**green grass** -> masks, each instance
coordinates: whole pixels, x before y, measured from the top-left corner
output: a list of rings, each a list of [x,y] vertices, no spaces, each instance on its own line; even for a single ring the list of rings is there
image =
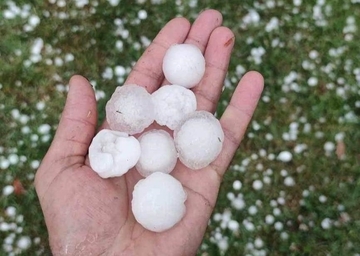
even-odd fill
[[[86,6],[78,9],[72,0],[63,8],[45,1],[35,0],[31,1],[16,1],[18,8],[29,4],[30,14],[40,16],[41,23],[32,31],[24,32],[23,28],[28,22],[28,17],[4,18],[8,0],[0,2],[0,164],[6,162],[10,155],[24,156],[23,160],[0,169],[0,189],[19,179],[27,192],[22,194],[0,195],[0,223],[16,223],[17,231],[0,231],[0,255],[11,255],[3,245],[8,237],[13,237],[13,253],[21,253],[16,247],[16,241],[22,236],[41,239],[39,243],[33,241],[30,248],[22,252],[22,255],[48,255],[47,234],[33,184],[33,161],[42,159],[51,141],[46,134],[39,134],[38,127],[42,124],[51,124],[50,136],[54,134],[67,93],[57,90],[68,83],[70,76],[76,73],[84,75],[95,84],[97,90],[105,92],[106,97],[99,100],[100,121],[104,116],[104,105],[118,83],[115,76],[108,81],[101,76],[105,68],[119,65],[129,68],[140,56],[145,48],[140,42],[142,35],[151,40],[165,23],[177,14],[193,20],[202,9],[215,8],[223,13],[225,25],[232,29],[236,36],[236,42],[228,75],[228,83],[217,112],[222,113],[241,74],[235,72],[237,65],[241,65],[247,70],[256,69],[264,75],[266,87],[253,120],[258,126],[252,123],[224,179],[215,212],[221,214],[226,210],[231,211],[231,218],[241,224],[237,233],[220,227],[220,223],[212,219],[198,255],[218,255],[222,253],[214,239],[215,232],[227,237],[228,247],[225,255],[296,255],[355,255],[360,253],[360,211],[359,207],[360,193],[360,106],[360,81],[355,74],[356,68],[360,68],[360,4],[353,1],[328,0],[321,8],[327,25],[320,27],[313,17],[314,4],[304,0],[295,15],[293,1],[274,1],[275,7],[267,5],[273,1],[227,1],[200,1],[192,8],[188,1],[154,4],[150,1],[140,4],[123,0],[118,7],[111,7],[107,1],[100,1],[96,7]],[[323,148],[326,141],[336,144],[335,135],[344,133],[345,159],[338,159],[334,151],[327,156]],[[36,38],[42,38],[44,45],[39,62],[26,66],[26,62],[31,56],[31,46]],[[242,193],[246,206],[242,211],[233,208],[228,197],[229,192],[236,194]],[[347,41],[343,32],[348,16],[354,17],[357,31],[352,34],[352,40]],[[293,159],[288,164],[269,158],[269,154],[276,156],[284,149],[293,153]],[[284,224],[281,231],[265,222],[266,215],[272,214],[275,207],[281,211],[274,221]],[[284,79],[293,70],[298,75],[294,81],[297,91],[285,91]],[[252,8],[261,16],[259,22],[244,26],[243,19]],[[252,49],[262,47],[266,50],[259,65],[250,59]],[[123,20],[123,29],[130,31],[127,39],[116,34],[115,18]],[[293,140],[284,139],[291,123],[298,123],[297,139]],[[257,191],[252,188],[253,180],[263,180],[266,175],[271,183]],[[285,186],[281,170],[285,170],[296,181],[294,186]],[[149,18],[139,24],[133,24],[139,10],[146,10]],[[266,24],[274,17],[278,17],[279,27],[269,32],[265,31]],[[64,59],[67,54],[73,54],[74,60],[56,66],[56,58]],[[15,219],[6,215],[5,209],[10,206],[16,207]],[[302,143],[307,144],[307,149],[300,153],[295,153],[293,148]],[[320,223],[328,217],[333,223],[329,229],[324,229]],[[232,186],[234,180],[241,180],[242,186],[241,191],[235,191]],[[311,76],[317,78],[318,84],[312,88],[306,83]],[[256,238],[262,238],[263,247],[251,249]],[[252,222],[256,228],[252,231],[247,230],[242,220]],[[257,213],[253,216],[247,211],[251,205],[257,205]],[[15,108],[20,112],[23,119],[14,118],[12,114]],[[318,57],[312,60],[308,54],[313,50],[318,51]],[[116,49],[115,45],[118,40],[123,41],[123,50]],[[344,53],[333,56],[331,52],[342,47]],[[44,102],[46,107],[42,110],[37,109],[38,102]],[[60,12],[70,16],[66,19],[57,18]],[[354,117],[350,121],[345,118],[351,110]],[[271,200],[285,202],[271,207]],[[328,64],[333,69],[328,73],[323,71]],[[313,65],[314,69],[306,69],[306,61]],[[319,202],[319,196],[326,196],[326,202]],[[242,165],[244,159],[250,159],[248,165]],[[271,169],[273,174],[266,174],[266,169]],[[21,214],[24,221],[15,220]],[[296,35],[301,35],[301,40],[295,40]],[[310,125],[311,131],[303,132]],[[277,40],[281,46],[273,45]],[[24,129],[29,129],[30,133],[24,133]],[[273,140],[267,140],[270,133]],[[238,166],[245,171],[237,171]],[[304,197],[303,192],[310,194]]]

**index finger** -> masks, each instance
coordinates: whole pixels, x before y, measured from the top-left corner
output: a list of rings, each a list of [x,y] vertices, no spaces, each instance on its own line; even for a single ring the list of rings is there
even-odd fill
[[[136,84],[145,87],[150,94],[157,89],[160,85],[164,78],[162,68],[162,64],[163,58],[167,50],[171,45],[184,42],[190,29],[190,24],[188,20],[184,18],[175,18],[168,22],[161,30],[150,45],[145,51],[141,57],[133,68],[128,77],[125,84]]]

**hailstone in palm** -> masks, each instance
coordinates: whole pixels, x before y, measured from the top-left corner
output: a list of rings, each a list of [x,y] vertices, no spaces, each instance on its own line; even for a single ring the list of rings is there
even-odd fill
[[[159,125],[164,125],[173,130],[178,126],[185,116],[195,111],[197,106],[196,98],[194,93],[190,90],[178,85],[166,85],[161,87],[151,95],[153,102],[155,113],[155,120]]]
[[[187,196],[180,182],[170,175],[160,172],[156,172],[141,180],[134,187],[132,202],[132,211],[136,220],[146,229],[156,232],[161,232],[170,229],[182,219],[185,214],[186,208],[184,203],[185,203]]]
[[[89,148],[89,160],[91,168],[102,178],[116,177],[125,174],[130,169],[135,166],[139,159],[140,158],[141,150],[139,141],[134,137],[122,132],[114,131],[106,129],[103,129],[94,137]]]
[[[174,131],[174,140],[179,156],[180,161],[186,166],[191,169],[200,169],[205,167],[215,160],[221,151],[224,139],[224,133],[219,121],[211,113],[204,111],[196,111],[188,116]]]
[[[186,88],[191,88],[197,85],[201,80],[205,72],[205,59],[202,53],[199,48],[194,45],[190,44],[175,44],[170,47],[167,51],[163,59],[163,63],[162,67],[165,78],[172,84],[180,85]]]
[[[154,107],[151,99],[151,95],[146,91],[146,89],[138,85],[131,84],[117,87],[115,91],[110,99],[106,105],[106,118],[109,125],[111,129],[127,133],[131,135],[134,134],[140,133],[151,124],[154,120]]]
[[[139,160],[137,164],[136,163],[136,168],[141,175],[145,177],[155,172],[170,173],[174,168],[176,164],[177,160],[177,153],[173,139],[166,131],[154,129],[149,131],[142,134],[138,139],[140,143],[141,151],[141,155]]]

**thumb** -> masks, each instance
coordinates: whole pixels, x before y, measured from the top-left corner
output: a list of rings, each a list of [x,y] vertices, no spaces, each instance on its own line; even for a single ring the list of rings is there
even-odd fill
[[[88,148],[95,133],[97,122],[97,116],[96,101],[94,91],[88,80],[81,76],[75,75],[69,80],[69,91],[64,109],[61,117],[60,122],[53,141],[51,145],[47,156],[53,160],[63,159],[74,156],[86,156]]]
[[[35,186],[39,195],[43,194],[51,183],[60,172],[69,167],[77,164],[81,165],[85,163],[85,158],[89,146],[95,134],[97,122],[97,116],[96,101],[94,91],[87,79],[78,75],[74,75],[69,82],[69,91],[64,109],[62,113],[59,125],[52,143],[37,172],[35,178]]]

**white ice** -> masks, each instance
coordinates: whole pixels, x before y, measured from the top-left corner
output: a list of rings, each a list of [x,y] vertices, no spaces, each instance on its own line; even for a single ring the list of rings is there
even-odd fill
[[[191,114],[175,129],[174,138],[175,143],[179,156],[180,161],[186,166],[192,169],[200,169],[205,167],[215,160],[221,151],[224,139],[224,134],[219,121],[210,113],[205,111],[196,111]]]
[[[292,159],[292,154],[288,151],[283,151],[281,152],[280,152],[277,158],[279,161],[286,162],[290,162]]]
[[[201,52],[195,45],[187,44],[175,44],[168,49],[164,57],[163,62],[163,70],[165,78],[172,84],[175,84],[183,86],[187,88],[191,88],[195,86],[199,83],[203,76],[205,72],[205,59]]]
[[[132,205],[132,209],[135,219],[146,229],[156,232],[161,232],[169,229],[181,220],[185,214],[186,208],[184,203],[187,197],[185,192],[180,182],[170,175],[164,173],[156,172],[141,180],[135,185],[133,193]]]
[[[102,129],[94,138],[89,148],[89,157],[90,165],[95,172],[102,178],[116,177],[125,174],[130,169],[135,166],[139,159],[140,158],[141,150],[139,141],[134,137],[122,132],[114,131],[106,129]]]
[[[154,120],[154,106],[153,106],[150,94],[142,87],[138,85],[133,84],[129,85],[125,85],[117,87],[111,98],[108,102],[106,106],[106,117],[108,122],[111,129],[127,133],[131,135],[134,134],[140,133],[151,124]]]
[[[145,177],[155,172],[170,173],[174,168],[176,164],[177,160],[177,153],[173,139],[166,131],[161,130],[153,129],[141,135],[139,139],[141,150],[141,155],[139,160],[137,164],[136,163],[136,168],[141,175]]]
[[[178,85],[166,85],[161,87],[151,95],[155,111],[155,120],[159,125],[164,125],[173,130],[181,123],[185,116],[195,111],[197,106],[196,98],[194,93],[190,90]]]

